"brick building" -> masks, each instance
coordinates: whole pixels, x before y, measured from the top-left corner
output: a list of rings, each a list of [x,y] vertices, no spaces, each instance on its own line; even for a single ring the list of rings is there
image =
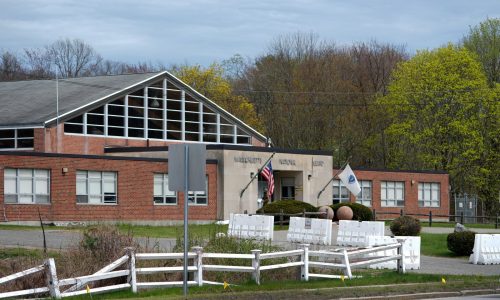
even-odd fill
[[[39,211],[44,220],[56,222],[77,221],[97,221],[155,223],[170,223],[182,220],[183,194],[168,190],[168,144],[183,142],[207,144],[206,190],[189,193],[190,220],[205,221],[228,218],[231,212],[254,212],[258,207],[257,199],[263,195],[266,182],[257,175],[259,167],[271,157],[276,185],[274,199],[295,199],[312,203],[317,206],[343,201],[357,201],[381,211],[399,211],[402,207],[406,212],[445,214],[449,211],[448,186],[448,175],[444,173],[354,170],[362,185],[362,192],[355,198],[336,180],[329,182],[334,173],[331,153],[326,151],[312,151],[281,149],[266,147],[267,138],[167,72],[80,78],[73,79],[0,82],[0,220],[6,222],[37,222]],[[318,192],[328,184],[323,193]]]

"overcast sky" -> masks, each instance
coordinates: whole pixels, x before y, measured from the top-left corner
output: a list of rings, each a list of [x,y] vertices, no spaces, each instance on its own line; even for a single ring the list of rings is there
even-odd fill
[[[132,63],[140,61],[161,62],[165,64],[184,63],[206,65],[215,60],[223,60],[237,53],[252,58],[264,53],[268,45],[276,36],[300,31],[316,33],[320,39],[343,45],[374,39],[379,41],[405,45],[411,53],[418,49],[431,49],[450,42],[456,42],[469,31],[469,25],[475,25],[489,17],[500,17],[500,0],[342,0],[277,0],[273,1],[255,0],[180,0],[176,1],[140,0],[107,1],[102,0],[0,0],[0,49],[19,53],[25,48],[41,47],[61,38],[79,38],[93,46],[104,58]]]

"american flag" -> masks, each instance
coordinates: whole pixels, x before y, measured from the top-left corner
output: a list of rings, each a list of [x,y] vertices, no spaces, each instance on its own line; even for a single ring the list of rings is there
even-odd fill
[[[271,161],[269,161],[269,163],[262,169],[261,174],[266,180],[268,184],[267,195],[269,200],[271,200],[271,197],[274,192],[274,182],[273,171],[271,163]]]

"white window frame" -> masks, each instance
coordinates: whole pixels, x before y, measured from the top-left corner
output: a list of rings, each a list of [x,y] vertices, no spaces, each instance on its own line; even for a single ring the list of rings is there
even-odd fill
[[[5,138],[1,138],[0,136],[0,141],[13,141],[14,143],[14,147],[1,147],[0,150],[10,150],[15,149],[30,150],[34,149],[34,128],[14,128],[10,129],[0,129],[0,131],[12,131],[14,135],[13,137]],[[21,130],[33,130],[33,135],[29,136],[20,137],[20,133],[18,132]],[[30,140],[33,145],[32,147],[20,147],[20,141],[24,141],[26,140]]]
[[[332,202],[333,204],[342,203],[346,203],[350,202],[350,197],[349,192],[347,188],[342,182],[342,181],[338,179],[334,179],[333,181],[332,179]],[[337,197],[335,197],[335,191],[334,193],[335,188],[338,188],[339,192]],[[345,196],[347,197],[342,197]]]
[[[372,181],[368,180],[360,180],[359,182],[361,189],[360,193],[356,196],[356,202],[365,206],[370,207],[372,206],[372,201],[373,197],[372,196],[373,190],[373,186]]]
[[[205,191],[189,191],[188,194],[188,204],[194,206],[208,206],[208,176],[206,176],[205,185]],[[203,200],[204,198],[204,203],[199,200]]]
[[[46,169],[12,168],[4,168],[4,204],[51,204],[50,193],[50,170]],[[11,191],[7,182],[8,181],[15,181],[15,190]],[[29,193],[22,190],[25,183],[29,183],[30,189]],[[46,193],[42,193],[40,187],[45,185]],[[32,173],[28,176],[19,173],[29,172]],[[26,201],[27,197],[31,197],[31,201]],[[42,201],[42,197],[46,199]],[[9,173],[16,173],[14,174],[7,174]],[[15,201],[11,200],[15,198]]]
[[[76,200],[77,204],[86,205],[116,205],[118,202],[118,189],[117,191],[118,173],[115,171],[103,171],[81,170],[77,170],[76,175]],[[114,193],[105,193],[106,183],[110,183],[108,182],[112,182],[114,186]],[[95,186],[99,186],[99,192],[97,193],[91,191],[93,185]],[[110,175],[112,174],[114,175],[112,181],[109,177],[105,179],[105,175]],[[114,200],[111,201],[105,197],[114,197]],[[82,187],[86,188],[85,189],[85,193],[81,193]],[[92,199],[99,199],[99,202],[93,202]],[[100,175],[98,177],[94,175]]]
[[[381,207],[405,207],[405,181],[381,181]],[[402,196],[398,198],[398,194]]]
[[[86,112],[79,116],[73,117],[64,123],[75,127],[71,130],[67,127],[64,134],[116,138],[187,141],[222,144],[252,145],[252,134],[245,128],[238,125],[235,121],[223,116],[216,108],[212,108],[200,101],[183,88],[166,79],[163,79],[125,95],[121,104],[122,98],[115,99],[91,111]],[[103,117],[103,122],[96,122],[100,124],[91,124],[90,120],[94,116]],[[110,118],[119,117],[123,118],[123,125],[114,124]],[[123,115],[111,114],[112,108],[123,108]],[[205,121],[203,117],[212,115],[216,118],[210,122]],[[122,130],[122,135],[109,133],[117,128]],[[150,128],[149,122],[161,124],[158,128]],[[190,124],[197,124],[198,129],[187,130]],[[142,125],[133,125],[133,120],[142,120]],[[169,113],[179,113],[176,117],[168,118]],[[205,125],[211,125],[215,127],[205,131]],[[139,114],[131,114],[129,110],[133,111],[137,109]],[[180,126],[170,128],[172,123]],[[92,132],[93,129],[98,129],[99,133]],[[179,138],[175,137],[179,133]]]
[[[178,204],[177,195],[177,191],[170,191],[168,187],[168,174],[164,173],[154,173],[153,180],[154,180],[153,185],[154,183],[153,192],[153,201],[154,205],[161,205],[174,206]],[[161,184],[161,193],[157,193],[157,189],[156,188],[157,184]],[[173,198],[176,201],[172,203],[166,201]],[[161,203],[157,202],[158,198],[161,198]]]
[[[420,182],[418,185],[418,207],[440,208],[440,182]]]

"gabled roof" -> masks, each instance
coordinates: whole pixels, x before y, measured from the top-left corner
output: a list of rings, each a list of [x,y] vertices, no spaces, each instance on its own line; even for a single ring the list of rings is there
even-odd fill
[[[30,80],[28,81],[0,82],[0,126],[4,127],[12,125],[14,127],[33,124],[39,126],[43,126],[47,121],[57,117],[56,106],[56,80]],[[58,80],[59,90],[59,116],[88,105],[98,100],[109,96],[130,87],[157,76],[162,73],[147,73],[141,74],[87,77],[64,79]]]
[[[58,80],[59,105],[59,121],[62,122],[84,112],[88,111],[109,101],[141,88],[150,83],[166,77],[166,78],[185,90],[198,100],[227,117],[238,125],[244,128],[260,140],[266,141],[264,136],[177,78],[166,71],[161,72],[137,74],[85,77]],[[57,121],[56,80],[30,80],[27,81],[0,82],[0,128],[35,127],[44,127]]]

